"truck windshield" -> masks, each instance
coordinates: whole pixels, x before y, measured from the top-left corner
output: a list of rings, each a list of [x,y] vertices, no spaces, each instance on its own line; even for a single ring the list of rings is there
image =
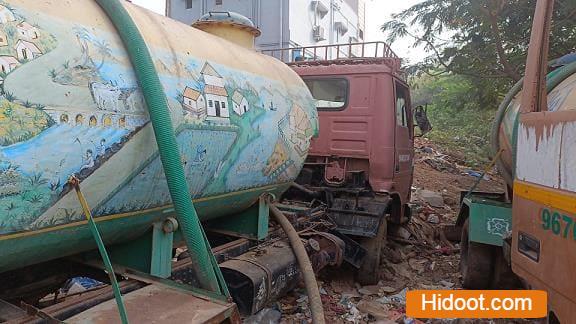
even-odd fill
[[[348,81],[345,79],[304,79],[305,82],[312,94],[315,100],[317,109],[322,110],[343,110],[347,104],[349,88]]]

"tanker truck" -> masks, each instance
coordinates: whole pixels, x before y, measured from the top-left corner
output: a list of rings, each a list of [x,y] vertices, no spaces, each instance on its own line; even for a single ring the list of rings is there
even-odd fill
[[[544,290],[548,293],[548,319],[550,323],[575,323],[576,283],[571,272],[574,268],[576,229],[574,222],[576,191],[574,160],[575,154],[574,141],[576,134],[576,63],[572,62],[549,73],[547,62],[551,19],[554,0],[539,0],[537,3],[524,79],[513,87],[498,110],[492,136],[493,154],[507,185],[506,191],[501,194],[473,193],[463,194],[462,206],[456,225],[462,227],[461,248],[461,270],[464,288],[482,289],[493,288],[497,289],[522,287]]]
[[[377,282],[381,248],[388,222],[402,223],[409,220],[414,134],[409,90],[401,70],[401,61],[385,43],[351,44],[300,50],[304,55],[323,50],[336,53],[334,57],[318,56],[299,67],[254,51],[254,39],[261,33],[248,18],[229,12],[209,12],[191,27],[117,0],[79,0],[68,2],[0,1],[0,322],[68,321],[73,322],[163,321],[180,322],[239,322],[240,316],[253,314],[298,285],[303,278],[309,293],[311,314],[315,323],[323,323],[320,295],[313,275],[326,266],[338,266],[345,261],[359,269],[359,281]],[[85,277],[104,284],[68,297],[70,283]],[[285,192],[290,189],[308,197],[295,203]],[[378,121],[387,125],[386,131],[370,125]]]
[[[295,181],[308,153],[311,138],[318,133],[318,117],[313,99],[304,81],[284,63],[253,51],[254,37],[260,33],[246,17],[228,13],[209,14],[192,28],[119,0],[85,0],[65,1],[7,0],[0,3],[0,321],[118,321],[124,307],[132,321],[211,322],[238,321],[238,309],[250,315],[298,284],[303,274],[290,247],[269,223],[270,204]],[[61,301],[57,292],[68,279],[82,275],[113,284],[61,303],[42,303],[40,298],[55,291],[54,301]],[[310,259],[321,256],[318,267],[341,262],[342,241],[333,235],[316,231],[305,237],[315,248],[310,250]],[[173,264],[174,250],[184,244],[189,256]],[[207,238],[204,227],[216,234]],[[247,254],[257,244],[259,251]]]

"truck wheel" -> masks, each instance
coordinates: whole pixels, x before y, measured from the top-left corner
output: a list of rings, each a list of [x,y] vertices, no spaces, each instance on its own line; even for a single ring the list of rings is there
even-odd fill
[[[492,279],[491,288],[494,289],[520,289],[521,285],[520,279],[513,272],[510,266],[506,260],[502,251],[496,251],[494,270],[494,274]]]
[[[465,289],[488,289],[492,283],[494,260],[494,247],[488,245],[475,242],[469,242],[469,219],[463,224],[461,240],[460,244],[461,248],[460,271],[462,276],[462,284]]]
[[[380,265],[382,246],[385,242],[387,233],[387,219],[383,218],[380,223],[376,237],[368,238],[363,240],[361,245],[367,252],[359,269],[356,276],[356,280],[362,285],[376,285],[379,281],[378,270],[380,269]]]

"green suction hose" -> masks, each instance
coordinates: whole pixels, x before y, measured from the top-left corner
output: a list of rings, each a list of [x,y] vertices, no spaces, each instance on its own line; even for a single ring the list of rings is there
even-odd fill
[[[220,269],[212,264],[210,255],[211,251],[194,207],[186,180],[184,170],[181,164],[180,153],[170,115],[167,98],[156,70],[148,48],[139,30],[120,0],[96,0],[111,20],[124,44],[128,53],[148,108],[167,182],[180,227],[190,253],[192,261],[192,266],[199,281],[201,288],[218,293],[224,294],[223,283],[218,280]]]
[[[111,261],[97,226],[94,220],[89,206],[81,190],[79,179],[73,176],[69,179],[68,183],[74,187],[86,218],[87,218],[89,228],[96,243],[100,254],[109,277],[119,312],[120,317],[122,324],[128,324],[129,322],[126,310],[122,296]]]

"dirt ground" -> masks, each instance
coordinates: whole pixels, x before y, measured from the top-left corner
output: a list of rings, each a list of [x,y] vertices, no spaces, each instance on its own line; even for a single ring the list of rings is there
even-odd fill
[[[482,170],[472,170],[466,167],[457,156],[447,154],[425,139],[418,139],[415,146],[416,150],[414,182],[412,190],[412,201],[415,212],[409,225],[398,228],[389,228],[388,239],[383,243],[384,253],[379,276],[380,282],[376,285],[363,287],[354,281],[354,269],[346,265],[339,269],[329,269],[320,274],[321,293],[324,304],[327,323],[469,323],[506,323],[510,321],[419,320],[407,318],[405,314],[405,294],[407,289],[461,289],[461,280],[459,272],[459,243],[448,241],[443,234],[443,227],[454,223],[457,216],[461,191],[469,190],[477,181]],[[282,315],[281,323],[305,323],[310,316],[305,291],[303,287],[293,292],[274,306]],[[480,182],[476,191],[503,192],[505,187],[504,183],[494,170],[490,170]],[[434,207],[422,197],[422,190],[430,191],[440,196],[440,203],[434,201]]]

